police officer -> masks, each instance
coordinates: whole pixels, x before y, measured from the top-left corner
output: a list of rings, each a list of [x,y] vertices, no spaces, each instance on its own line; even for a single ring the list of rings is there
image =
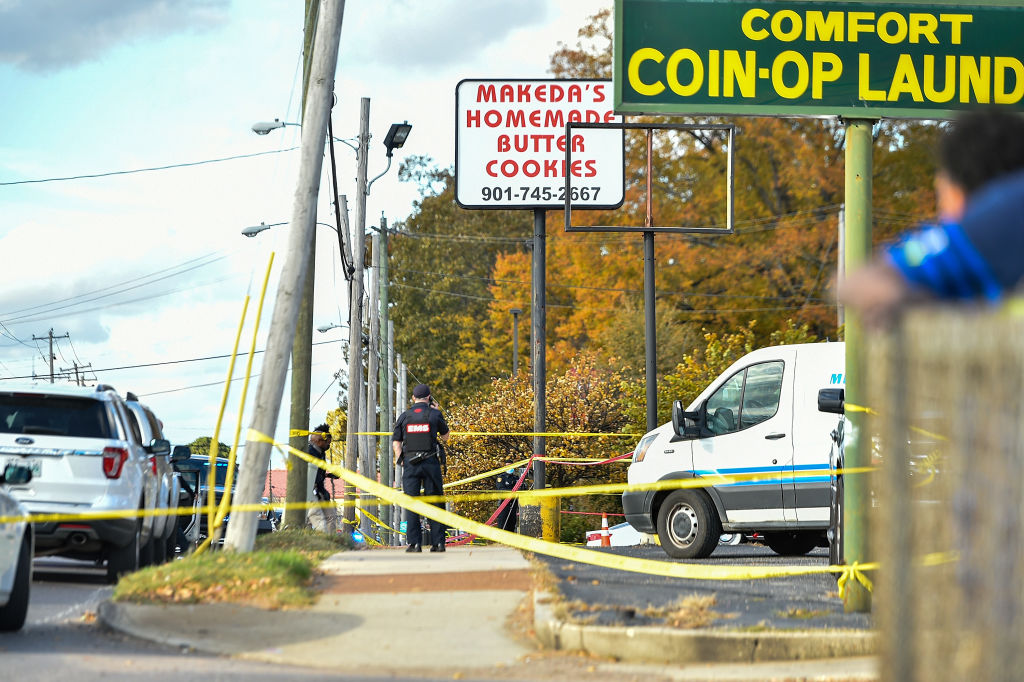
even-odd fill
[[[431,407],[430,388],[424,384],[419,384],[413,390],[414,404],[397,419],[392,438],[392,446],[395,465],[404,464],[402,481],[404,494],[419,497],[421,486],[426,496],[443,495],[443,483],[441,465],[438,455],[438,440],[445,441],[449,438],[449,428],[441,412]],[[407,552],[422,552],[422,534],[419,515],[406,509],[407,538],[408,542]],[[445,552],[445,526],[431,519],[432,552]]]

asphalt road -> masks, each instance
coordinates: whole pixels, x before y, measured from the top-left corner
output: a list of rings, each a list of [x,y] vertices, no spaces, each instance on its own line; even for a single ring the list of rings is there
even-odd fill
[[[72,680],[76,682],[103,682],[145,679],[149,682],[161,682],[173,680],[197,680],[261,682],[265,680],[377,680],[381,677],[343,675],[294,667],[223,658],[149,643],[105,630],[95,623],[95,610],[99,602],[109,597],[112,587],[106,584],[103,571],[82,563],[57,559],[37,559],[34,564],[34,577],[27,620],[20,632],[0,634],[0,678],[22,682]]]
[[[690,595],[713,595],[716,603],[711,607],[715,614],[711,627],[797,629],[841,628],[866,629],[871,627],[869,614],[845,613],[838,597],[835,578],[830,573],[749,581],[695,580],[659,577],[571,562],[550,557],[539,557],[548,565],[574,616],[589,623],[615,625],[648,625],[665,623],[665,619],[658,611],[669,612],[668,608]],[[685,562],[712,565],[749,565],[753,566],[828,565],[827,549],[819,548],[802,557],[780,557],[761,544],[744,543],[736,546],[719,545],[710,558]],[[658,545],[632,547],[590,548],[621,555],[663,561],[683,561],[670,559]]]

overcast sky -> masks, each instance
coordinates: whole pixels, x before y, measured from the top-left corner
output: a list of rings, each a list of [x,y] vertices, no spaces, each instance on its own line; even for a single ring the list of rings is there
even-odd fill
[[[252,298],[241,346],[251,345],[255,304],[271,252],[276,252],[272,286],[284,262],[285,226],[248,239],[239,235],[243,227],[290,219],[299,153],[299,127],[289,127],[258,137],[249,128],[257,120],[298,121],[303,21],[301,0],[0,0],[0,223],[0,378],[49,375],[45,337],[51,327],[57,339],[55,369],[92,364],[88,377],[140,395],[159,415],[173,444],[212,434],[229,364],[221,357],[231,351],[247,292]],[[453,165],[455,86],[462,78],[544,78],[558,41],[575,45],[577,29],[611,0],[347,0],[336,84],[335,135],[346,138],[357,135],[360,97],[371,98],[370,178],[385,169],[382,141],[391,122],[407,120],[414,126],[390,173],[372,185],[367,221],[377,225],[382,214],[392,223],[408,216],[417,189],[397,181],[397,167],[405,154],[428,155],[440,166]],[[335,233],[318,226],[314,327],[347,319]],[[343,329],[315,335],[311,396],[314,426],[338,400],[333,374],[342,368]],[[354,197],[355,155],[347,147],[337,146],[340,191]],[[220,441],[233,442],[242,382],[233,384]],[[149,172],[111,173],[256,154],[261,156]],[[333,222],[327,175],[318,210],[320,221]],[[256,348],[264,348],[274,289],[268,295]],[[275,438],[287,441],[288,386]]]

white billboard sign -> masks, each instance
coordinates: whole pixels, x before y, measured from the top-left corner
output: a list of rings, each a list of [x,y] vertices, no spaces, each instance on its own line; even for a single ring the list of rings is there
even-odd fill
[[[566,126],[568,122],[619,123],[622,118],[613,113],[613,86],[611,80],[467,80],[460,81],[456,89],[456,152],[455,159],[456,200],[462,208],[541,209],[564,209],[567,190],[566,171],[572,208],[615,208],[622,204],[624,194],[623,130],[619,129],[576,129],[568,141]],[[571,160],[567,168],[567,149],[571,145]]]

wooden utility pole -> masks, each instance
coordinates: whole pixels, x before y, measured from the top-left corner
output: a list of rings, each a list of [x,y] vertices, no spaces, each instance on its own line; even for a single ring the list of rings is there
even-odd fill
[[[39,337],[33,335],[32,339],[35,341],[49,340],[49,346],[48,358],[49,368],[49,380],[51,384],[54,383],[54,363],[55,357],[53,351],[53,342],[55,338],[69,338],[69,333],[66,332],[63,336],[54,337],[52,327],[48,332],[47,336]]]
[[[309,396],[311,381],[313,311],[315,270],[315,229],[310,234],[310,241],[307,256],[306,273],[295,335],[292,342],[292,374],[290,384],[290,429],[294,432],[309,429]],[[286,502],[283,523],[284,527],[301,528],[305,526],[306,510],[295,503],[307,502],[310,492],[307,464],[294,455],[288,454],[288,474],[286,478]],[[313,52],[313,43],[320,9],[318,0],[306,0],[304,31],[302,110],[303,119],[305,114]],[[299,435],[289,438],[289,446],[303,451],[307,436]],[[314,197],[314,222],[315,218],[315,201]]]
[[[261,498],[271,447],[267,440],[274,435],[286,378],[289,350],[295,334],[312,235],[315,228],[315,206],[322,168],[323,151],[334,83],[345,0],[322,0],[312,52],[313,58],[307,94],[307,106],[303,113],[299,176],[297,182],[285,262],[280,276],[263,366],[256,394],[254,411],[246,444],[246,456],[240,473],[236,498],[240,504],[257,504]],[[257,528],[257,511],[234,512],[225,537],[225,545],[232,550],[247,552],[252,550]]]
[[[355,472],[358,467],[360,447],[358,433],[364,411],[361,396],[363,383],[362,362],[362,324],[363,277],[365,254],[365,221],[369,132],[369,117],[370,99],[363,97],[360,103],[360,125],[358,150],[356,218],[352,230],[351,238],[354,270],[350,295],[348,398],[348,410],[345,459],[345,468]],[[350,533],[355,524],[355,510],[356,492],[352,486],[346,486],[346,505],[344,510],[345,530]]]
[[[80,370],[90,369],[92,367],[91,363],[84,365],[79,365],[76,360],[73,363],[73,368],[60,368],[60,373],[69,373],[73,371],[75,376],[75,384],[79,386],[84,386],[84,376],[80,376]]]

